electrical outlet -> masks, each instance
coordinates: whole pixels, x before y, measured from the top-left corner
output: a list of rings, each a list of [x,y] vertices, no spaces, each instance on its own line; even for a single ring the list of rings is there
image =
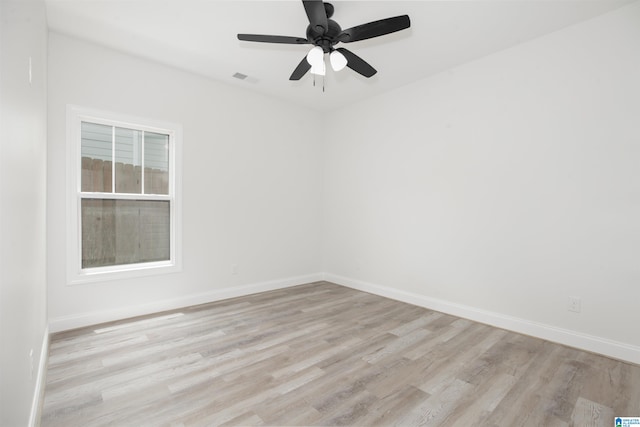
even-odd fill
[[[568,302],[568,310],[574,312],[579,313],[581,310],[581,301],[580,297],[576,297],[570,296]]]
[[[232,264],[231,269],[231,274],[233,275],[237,275],[238,273],[238,265],[236,264]]]

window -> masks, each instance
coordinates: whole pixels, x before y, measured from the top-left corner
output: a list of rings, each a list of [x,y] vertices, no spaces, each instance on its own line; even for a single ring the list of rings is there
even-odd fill
[[[70,198],[69,203],[69,281],[73,283],[172,272],[180,268],[179,257],[180,227],[179,166],[181,129],[179,125],[153,122],[149,120],[129,117],[70,106],[68,110],[68,137]]]

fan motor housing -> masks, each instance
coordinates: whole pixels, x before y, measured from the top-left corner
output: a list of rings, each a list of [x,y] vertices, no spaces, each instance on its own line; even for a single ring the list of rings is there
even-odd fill
[[[340,25],[332,19],[328,19],[328,28],[326,32],[323,32],[321,27],[314,27],[308,24],[306,34],[308,40],[313,41],[313,44],[317,46],[322,47],[325,52],[326,53],[330,52],[331,48],[339,41],[337,37],[342,31]]]

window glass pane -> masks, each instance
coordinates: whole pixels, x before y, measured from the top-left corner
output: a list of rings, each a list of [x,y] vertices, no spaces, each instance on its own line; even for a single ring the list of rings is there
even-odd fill
[[[109,200],[101,199],[82,199],[81,203],[82,215],[82,268],[86,268],[170,260],[170,201]]]
[[[81,122],[81,190],[88,192],[112,192],[112,127],[93,123]]]
[[[115,127],[115,156],[116,160],[115,175],[115,185],[117,193],[141,193],[141,182],[142,176],[141,172],[142,150],[142,131]]]
[[[145,132],[144,138],[145,190],[145,194],[169,194],[169,135],[149,132]]]

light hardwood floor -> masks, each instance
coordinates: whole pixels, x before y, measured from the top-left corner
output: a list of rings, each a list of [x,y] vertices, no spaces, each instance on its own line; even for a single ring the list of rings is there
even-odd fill
[[[51,341],[42,426],[150,426],[271,425],[334,425],[551,426],[613,426],[613,416],[640,416],[640,367],[626,363],[320,281],[310,284],[56,334]]]

